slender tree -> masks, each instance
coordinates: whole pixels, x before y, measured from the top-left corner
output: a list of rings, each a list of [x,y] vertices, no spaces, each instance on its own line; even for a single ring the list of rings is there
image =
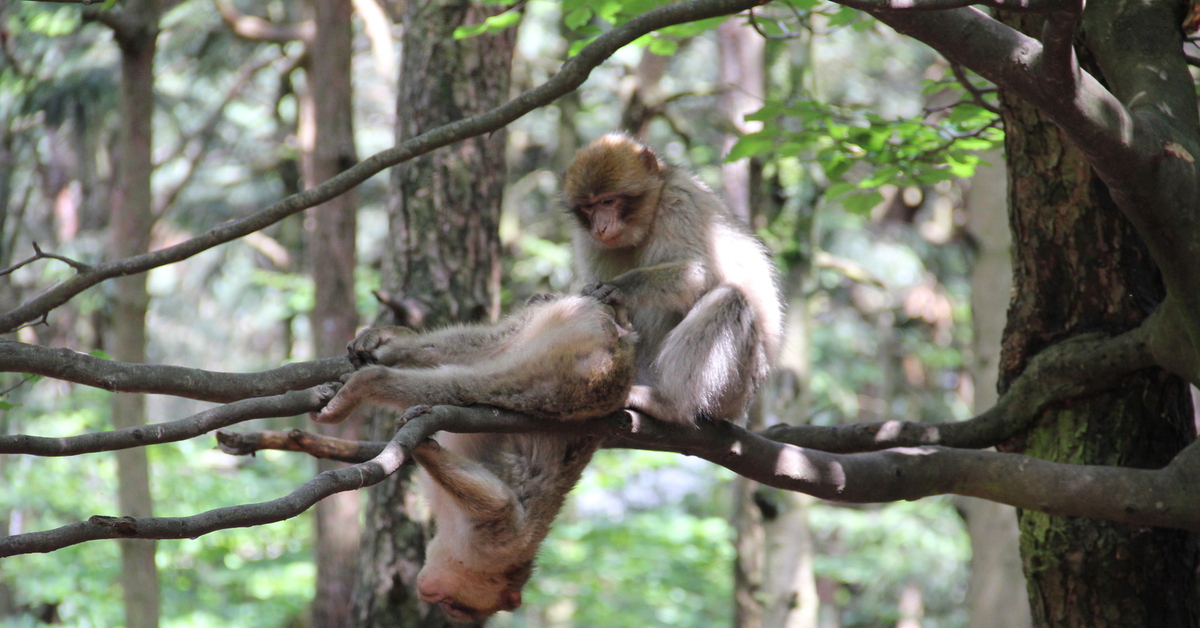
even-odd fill
[[[110,199],[109,257],[116,260],[148,252],[153,223],[151,177],[153,171],[154,61],[162,7],[159,0],[137,0],[123,5],[122,10],[101,13],[104,22],[111,27],[121,52],[120,97],[120,127],[117,170],[118,182]],[[146,355],[146,317],[149,301],[144,274],[114,279],[113,301],[105,344],[113,359],[133,363],[145,362]],[[122,540],[121,544],[122,572],[126,623],[129,628],[157,628],[160,611],[158,570],[155,560],[156,542],[147,540]],[[148,464],[145,448],[117,451],[118,497],[120,512],[132,516],[153,516]],[[144,395],[116,393],[112,396],[111,408],[113,424],[117,429],[137,426],[146,423]]]

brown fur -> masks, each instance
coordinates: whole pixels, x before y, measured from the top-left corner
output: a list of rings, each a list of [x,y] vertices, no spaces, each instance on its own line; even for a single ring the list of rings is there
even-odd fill
[[[418,335],[402,328],[367,329],[348,346],[353,362],[370,365],[351,375],[335,397],[313,418],[322,422],[339,422],[363,402],[379,402],[404,408],[419,404],[492,405],[547,419],[568,420],[601,416],[622,408],[634,377],[634,338],[623,312],[590,297],[542,298],[496,325],[457,326]],[[416,447],[412,454],[423,470],[422,480],[437,530],[427,548],[425,566],[417,576],[420,599],[441,605],[451,619],[476,620],[521,605],[521,590],[531,573],[534,557],[550,526],[599,443],[596,437],[561,434],[440,434]]]
[[[756,390],[766,378],[779,350],[782,322],[780,300],[774,278],[774,268],[764,247],[712,192],[689,173],[663,164],[650,149],[621,134],[603,136],[579,152],[564,176],[565,199],[579,226],[574,239],[575,267],[579,279],[590,286],[584,292],[612,302],[623,302],[639,338],[636,381],[626,405],[666,421],[689,422],[701,417],[741,421]]]

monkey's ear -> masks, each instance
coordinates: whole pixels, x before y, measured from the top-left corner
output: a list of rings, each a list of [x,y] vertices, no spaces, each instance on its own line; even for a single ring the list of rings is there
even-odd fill
[[[643,147],[639,155],[639,156],[648,174],[656,174],[661,171],[662,165],[657,155],[648,147]]]

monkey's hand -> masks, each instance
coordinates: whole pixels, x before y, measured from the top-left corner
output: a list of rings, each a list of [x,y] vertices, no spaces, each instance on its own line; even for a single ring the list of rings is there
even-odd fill
[[[634,331],[625,308],[624,295],[618,288],[611,284],[598,282],[586,285],[581,292],[581,296],[589,296],[612,308],[614,319],[619,327],[626,332]]]
[[[340,422],[341,419],[329,420],[325,415],[330,403],[336,396],[344,384],[337,382],[330,382],[319,386],[316,391],[317,395],[323,403],[323,407],[317,411],[310,412],[310,419],[316,422],[325,423],[333,423]]]
[[[624,295],[615,285],[601,282],[597,282],[586,285],[581,292],[581,296],[590,296],[605,304],[616,308],[624,305]]]
[[[347,349],[350,361],[356,369],[361,369],[369,365],[378,364],[391,364],[395,361],[389,358],[387,348],[401,338],[405,336],[415,335],[414,331],[406,327],[390,326],[388,327],[376,327],[366,329],[347,345]]]

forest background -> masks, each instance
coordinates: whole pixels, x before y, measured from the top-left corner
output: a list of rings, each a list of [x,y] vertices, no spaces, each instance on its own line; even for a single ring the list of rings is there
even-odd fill
[[[496,230],[503,290],[482,306],[488,316],[537,292],[569,290],[568,222],[558,195],[558,174],[578,146],[612,128],[642,135],[670,161],[688,166],[739,208],[775,253],[789,300],[790,353],[758,410],[762,428],[785,420],[831,426],[895,419],[938,423],[963,420],[992,405],[1010,273],[997,95],[990,84],[861,13],[834,5],[798,3],[759,16],[669,29],[617,51],[580,89],[506,126]],[[610,450],[599,455],[548,541],[523,609],[492,622],[504,626],[749,625],[755,614],[767,625],[943,626],[986,625],[967,581],[988,577],[1004,583],[988,602],[996,625],[1027,625],[1012,512],[949,496],[883,505],[838,505],[764,487],[754,488],[719,466],[668,453]],[[404,138],[404,91],[422,83],[401,73],[406,6],[372,3],[217,3],[189,0],[162,12],[145,122],[153,124],[150,250],[181,242],[222,222],[248,216]],[[130,56],[120,25],[89,8],[27,2],[4,5],[0,203],[0,269],[43,252],[86,262],[122,256],[112,200],[121,175],[121,64]],[[331,304],[350,307],[354,327],[377,319],[382,298],[392,312],[438,308],[377,291],[388,265],[389,214],[406,182],[376,175],[351,194],[352,285],[341,303],[320,294],[320,272],[338,267],[319,208],[145,275],[145,362],[249,373],[339,354],[314,323]],[[120,625],[131,608],[144,609],[127,625],[322,625],[320,602],[320,527],[308,513],[278,523],[159,543],[149,554],[162,602],[139,607],[120,584],[137,570],[113,541],[92,542],[0,562],[0,616],[6,624]],[[303,454],[264,450],[254,457],[226,455],[208,436],[145,448],[154,515],[179,516],[281,496],[313,476],[318,467]],[[118,504],[118,464],[109,453],[59,458],[0,456],[0,518],[10,534],[49,529],[98,514],[136,514]],[[570,3],[534,2],[477,9],[493,18],[456,35],[515,37],[506,98],[543,83],[590,37],[643,7],[610,2],[585,11]],[[65,436],[121,427],[120,395],[53,379],[6,374],[0,433]],[[104,284],[11,336],[18,340],[119,359],[122,288]],[[344,49],[349,109],[321,117],[320,61],[322,11],[332,5],[352,28]],[[0,275],[5,311],[75,272],[71,265],[47,258]],[[202,413],[212,403],[149,395],[144,413],[152,423]],[[353,129],[324,174],[319,168],[319,128]],[[314,429],[302,418],[264,419],[238,429]],[[999,557],[972,570],[969,525],[979,527],[975,556],[993,548]]]

